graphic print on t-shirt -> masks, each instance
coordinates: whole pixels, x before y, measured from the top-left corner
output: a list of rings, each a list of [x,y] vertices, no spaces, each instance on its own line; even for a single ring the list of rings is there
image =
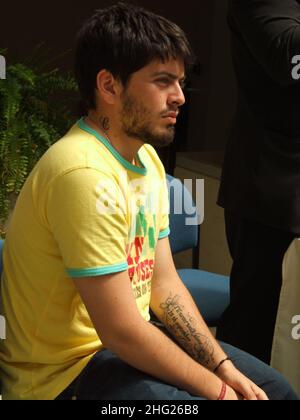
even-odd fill
[[[154,265],[154,257],[156,241],[155,239],[156,223],[156,215],[150,214],[146,215],[145,208],[141,206],[137,215],[133,220],[133,225],[130,234],[129,243],[126,250],[127,256],[129,278],[132,283],[135,298],[139,298],[150,292],[151,288],[151,281]]]

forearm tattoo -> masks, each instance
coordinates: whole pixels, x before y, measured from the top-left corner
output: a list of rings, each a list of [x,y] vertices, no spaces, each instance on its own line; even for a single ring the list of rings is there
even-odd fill
[[[176,295],[174,296],[170,295],[168,299],[159,306],[163,311],[163,319],[165,324],[169,331],[179,343],[182,348],[186,350],[191,357],[202,365],[208,368],[213,368],[216,364],[214,356],[214,348],[210,338],[200,333],[195,319],[187,312],[182,304],[180,304],[180,296]]]

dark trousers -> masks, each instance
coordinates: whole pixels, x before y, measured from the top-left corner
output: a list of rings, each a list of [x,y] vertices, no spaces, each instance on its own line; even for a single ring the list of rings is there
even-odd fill
[[[225,219],[227,239],[233,263],[230,279],[230,305],[224,313],[219,324],[217,332],[217,338],[246,351],[268,364],[270,363],[273,338],[282,283],[282,265],[284,256],[294,238],[298,235],[269,227],[254,221],[243,219],[234,213],[225,211]]]
[[[109,400],[178,400],[182,401],[199,400],[204,400],[202,398],[191,395],[187,392],[165,383],[138,370],[130,366],[121,360],[109,350],[104,350],[95,354],[81,374],[76,378],[70,386],[57,397],[58,400],[94,400],[98,401]],[[229,355],[236,367],[266,392],[270,400],[298,400],[297,396],[284,378],[276,371],[250,355],[224,343],[220,343],[227,355]]]

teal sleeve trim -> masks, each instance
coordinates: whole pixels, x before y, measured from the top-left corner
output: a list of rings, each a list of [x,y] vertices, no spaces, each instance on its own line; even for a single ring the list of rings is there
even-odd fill
[[[98,276],[115,273],[127,270],[128,268],[128,264],[124,262],[125,263],[117,264],[109,266],[93,268],[79,269],[66,269],[67,274],[71,277],[74,278],[87,277]]]
[[[169,227],[159,233],[159,237],[158,238],[159,240],[164,238],[170,235],[170,229]]]

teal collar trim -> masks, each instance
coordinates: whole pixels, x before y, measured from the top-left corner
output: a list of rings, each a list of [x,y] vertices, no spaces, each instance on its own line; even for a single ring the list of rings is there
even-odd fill
[[[103,137],[96,131],[87,125],[84,120],[83,116],[77,123],[78,126],[83,130],[94,136],[102,143],[107,147],[112,154],[126,169],[137,173],[141,175],[146,175],[147,173],[147,169],[141,159],[141,158],[138,151],[137,156],[137,157],[140,163],[143,167],[141,168],[136,166],[132,164],[122,157],[120,153]]]

